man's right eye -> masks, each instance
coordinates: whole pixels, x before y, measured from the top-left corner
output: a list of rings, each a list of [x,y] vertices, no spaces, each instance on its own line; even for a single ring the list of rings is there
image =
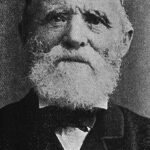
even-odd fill
[[[56,26],[62,25],[68,21],[68,15],[65,13],[57,13],[53,12],[55,13],[50,13],[46,16],[45,20],[48,24],[49,23],[53,25],[57,25]]]

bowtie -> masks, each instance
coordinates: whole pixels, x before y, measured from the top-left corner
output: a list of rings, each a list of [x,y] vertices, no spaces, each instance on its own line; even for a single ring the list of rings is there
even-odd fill
[[[83,131],[86,132],[88,132],[88,128],[92,129],[96,121],[96,115],[97,109],[89,110],[77,109],[72,111],[72,110],[65,108],[60,108],[52,106],[51,107],[47,107],[40,109],[39,110],[39,118],[41,122],[45,125],[47,125],[47,129],[50,125],[51,128],[53,125],[54,130],[58,130],[63,128],[70,127],[78,128]]]

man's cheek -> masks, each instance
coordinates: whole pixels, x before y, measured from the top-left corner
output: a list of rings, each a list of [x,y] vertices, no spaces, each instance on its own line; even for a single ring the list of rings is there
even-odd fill
[[[120,55],[119,55],[120,53],[118,51],[118,47],[119,47],[118,43],[111,43],[110,41],[108,42],[104,42],[108,44],[105,44],[100,41],[99,43],[97,42],[92,42],[91,45],[99,54],[103,59],[104,61],[105,59],[105,62],[113,66],[114,66],[114,67],[119,65],[118,61],[120,60]]]
[[[110,43],[112,42],[112,38],[109,37],[112,35],[108,35],[108,33],[103,34],[101,33],[97,34],[92,34],[89,39],[89,41],[92,47],[96,50],[100,52],[101,52],[101,48],[102,49],[109,47]]]
[[[60,40],[58,36],[56,37],[53,35],[52,35],[45,33],[44,35],[44,31],[41,35],[39,31],[38,35],[36,32],[36,35],[32,36],[29,41],[30,44],[33,52],[42,52],[47,53],[51,51],[51,49],[57,45],[59,45],[59,42]]]
[[[49,26],[45,26],[43,27],[39,27],[36,32],[36,36],[37,34],[39,38],[46,43],[48,43],[50,45],[56,45],[54,44],[59,43],[62,38],[63,34],[63,30],[51,28]]]
[[[99,53],[100,56],[104,58],[108,58],[110,54],[110,47],[108,43],[109,42],[105,42],[102,40],[100,41],[99,39],[99,41],[95,39],[96,40],[91,40],[90,42],[91,46],[95,51]]]

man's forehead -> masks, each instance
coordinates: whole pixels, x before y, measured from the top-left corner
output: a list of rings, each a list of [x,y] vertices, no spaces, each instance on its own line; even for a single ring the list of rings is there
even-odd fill
[[[88,10],[92,9],[93,10],[102,10],[100,11],[106,10],[108,11],[109,10],[115,6],[116,8],[116,5],[120,5],[120,0],[33,0],[34,3],[39,4],[39,3],[44,6],[50,9],[58,8],[60,6],[61,8],[61,6],[65,8],[67,7],[68,8],[78,8]]]

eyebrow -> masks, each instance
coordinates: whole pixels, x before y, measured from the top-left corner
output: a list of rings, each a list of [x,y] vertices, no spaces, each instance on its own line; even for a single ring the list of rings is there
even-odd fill
[[[90,12],[95,12],[93,13],[95,16],[96,14],[100,21],[109,29],[112,28],[112,23],[108,17],[107,17],[106,13],[103,12],[99,10],[89,9],[91,10],[84,9],[83,11],[82,9],[78,7],[79,11],[83,14],[87,14],[85,13],[93,14]],[[68,14],[72,14],[74,13],[72,9],[72,8],[65,7],[65,8],[61,5],[55,8],[53,6],[50,10],[49,8],[49,14],[60,13]],[[52,5],[55,6],[57,5]]]
[[[91,13],[91,11],[95,13],[97,16],[98,18],[99,16],[99,18],[102,22],[108,29],[111,28],[112,28],[112,23],[108,17],[107,17],[106,13],[103,12],[99,10],[89,10],[85,12]]]

